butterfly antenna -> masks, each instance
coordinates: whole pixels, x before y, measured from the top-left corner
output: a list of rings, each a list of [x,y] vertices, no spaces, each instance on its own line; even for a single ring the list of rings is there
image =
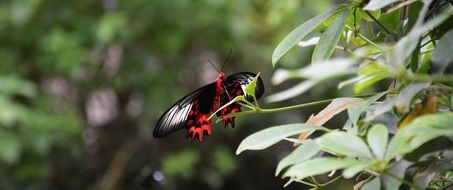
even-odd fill
[[[224,65],[228,62],[231,57],[232,53],[232,49],[230,47],[229,51],[229,55],[228,56],[222,65],[221,69],[222,68],[223,68]]]
[[[220,72],[220,71],[208,58],[207,60],[214,68],[219,74]]]

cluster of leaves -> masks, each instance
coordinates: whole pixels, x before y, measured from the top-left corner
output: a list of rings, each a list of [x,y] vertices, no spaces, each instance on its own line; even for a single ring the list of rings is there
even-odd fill
[[[441,189],[452,186],[453,136],[453,76],[450,72],[453,61],[452,48],[447,45],[453,41],[452,15],[453,11],[451,2],[442,0],[428,0],[422,1],[373,0],[369,1],[352,1],[336,6],[327,12],[311,19],[302,24],[285,37],[276,48],[272,57],[274,66],[277,66],[279,59],[292,48],[297,45],[304,47],[315,44],[311,64],[298,70],[277,69],[272,80],[274,84],[279,84],[289,79],[304,79],[301,83],[289,89],[267,97],[267,101],[272,102],[285,100],[295,97],[324,82],[342,80],[338,84],[339,89],[348,89],[357,94],[353,97],[344,97],[328,100],[272,109],[262,109],[257,103],[253,104],[240,97],[234,99],[252,110],[226,116],[238,116],[255,113],[272,113],[297,109],[328,102],[332,102],[319,113],[310,117],[306,122],[271,127],[253,134],[242,141],[237,150],[237,155],[245,150],[261,150],[281,141],[286,140],[294,143],[297,148],[279,162],[275,174],[290,178],[289,182],[300,182],[318,189],[329,184],[341,177],[348,178],[357,177],[356,189],[397,189],[401,186],[414,189],[436,188]],[[339,124],[333,129],[321,126],[333,117],[346,109],[348,118],[345,124]],[[332,179],[325,183],[319,183],[314,176],[329,173]],[[311,139],[307,138],[316,130],[321,136]],[[334,53],[343,54],[343,58],[331,58]],[[333,178],[334,173],[342,173]],[[290,138],[298,134],[299,138]]]

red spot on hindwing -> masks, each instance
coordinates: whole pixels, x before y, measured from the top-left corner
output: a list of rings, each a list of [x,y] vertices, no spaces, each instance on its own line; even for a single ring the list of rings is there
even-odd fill
[[[204,135],[210,135],[212,132],[211,121],[209,120],[208,119],[210,115],[211,114],[198,114],[196,117],[196,122],[192,122],[195,120],[190,120],[193,125],[189,125],[187,137],[191,137],[192,141],[193,140],[197,137],[199,141],[202,142]],[[189,124],[189,119],[187,123]]]

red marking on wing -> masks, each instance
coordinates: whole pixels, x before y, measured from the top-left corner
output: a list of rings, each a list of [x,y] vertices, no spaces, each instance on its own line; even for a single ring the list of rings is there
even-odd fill
[[[240,104],[234,103],[226,107],[217,113],[217,117],[218,115],[220,117],[225,116],[231,113],[239,112],[241,111],[240,107],[242,106],[238,105]],[[228,89],[228,95],[229,93],[231,99],[235,98],[236,96],[243,95],[243,92],[240,86],[242,86],[237,82],[235,82],[232,86],[232,87]],[[222,121],[225,129],[230,123],[233,128],[234,128],[235,122],[235,117],[231,117],[229,118],[224,118]],[[225,104],[229,102],[230,101],[227,95],[225,94],[223,98],[223,100],[222,104]]]
[[[198,138],[199,141],[202,142],[204,135],[210,135],[212,132],[211,121],[207,118],[211,115],[209,114],[198,114],[196,120],[195,125],[191,125],[188,130],[186,137],[191,137],[192,140],[196,138]],[[194,120],[190,120],[192,124],[192,122]]]
[[[188,132],[186,137],[190,137],[193,141],[196,137],[201,142],[202,142],[204,135],[211,135],[212,131],[211,121],[208,119],[211,113],[216,111],[220,106],[221,99],[225,93],[223,86],[223,81],[225,80],[225,76],[222,71],[216,79],[216,90],[212,101],[212,105],[209,113],[200,113],[199,108],[199,101],[204,101],[197,98],[193,101],[193,105],[187,119],[186,123],[188,127]]]

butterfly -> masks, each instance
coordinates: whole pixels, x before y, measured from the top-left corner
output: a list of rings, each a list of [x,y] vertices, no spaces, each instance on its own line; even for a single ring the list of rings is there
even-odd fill
[[[193,140],[198,139],[201,143],[204,136],[212,134],[211,122],[209,118],[211,113],[215,112],[224,105],[237,96],[243,95],[246,100],[251,102],[254,100],[252,96],[247,94],[244,89],[255,77],[256,73],[244,72],[236,73],[227,77],[221,71],[215,82],[206,85],[198,89],[187,95],[178,101],[163,114],[159,119],[153,131],[153,136],[157,138],[161,138],[181,129],[187,129],[188,131],[186,138],[189,137]],[[215,114],[220,117],[231,113],[240,112],[240,105],[237,103],[232,103]],[[255,97],[258,99],[264,92],[264,86],[260,77],[258,77],[255,90]],[[234,126],[234,117],[226,118],[222,119],[225,129],[230,123],[233,128]]]

